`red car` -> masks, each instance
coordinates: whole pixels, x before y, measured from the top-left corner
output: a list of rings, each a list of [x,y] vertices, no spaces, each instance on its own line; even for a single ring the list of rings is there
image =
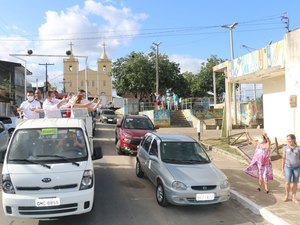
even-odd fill
[[[155,132],[157,128],[158,129],[146,115],[125,115],[119,120],[118,121],[115,130],[115,141],[118,155],[119,154],[136,154],[137,152],[137,147],[146,133],[149,132]]]

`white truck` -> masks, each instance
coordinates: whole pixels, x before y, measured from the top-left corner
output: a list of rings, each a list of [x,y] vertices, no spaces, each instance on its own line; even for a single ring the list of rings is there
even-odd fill
[[[101,147],[94,147],[92,139],[88,134],[85,123],[82,119],[68,118],[61,118],[57,119],[44,119],[24,120],[18,124],[12,136],[8,146],[3,165],[2,176],[2,198],[3,208],[5,215],[14,217],[37,218],[47,218],[86,213],[91,211],[94,203],[94,193],[95,179],[92,159],[93,160],[102,158],[102,154]]]

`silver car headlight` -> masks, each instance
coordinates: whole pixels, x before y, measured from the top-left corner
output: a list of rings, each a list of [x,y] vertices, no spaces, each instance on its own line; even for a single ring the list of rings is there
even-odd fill
[[[222,182],[221,181],[220,188],[223,189],[228,188],[229,187],[229,183],[227,179],[225,180]]]
[[[187,188],[187,186],[183,183],[179,181],[175,181],[172,183],[172,187],[177,190],[186,190]]]

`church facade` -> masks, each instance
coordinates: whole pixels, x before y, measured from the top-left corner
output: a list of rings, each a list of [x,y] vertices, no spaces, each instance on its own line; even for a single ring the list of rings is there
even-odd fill
[[[102,100],[102,106],[112,101],[112,92],[111,69],[111,60],[109,60],[106,53],[105,46],[104,47],[101,56],[97,61],[97,71],[95,71],[87,67],[87,68],[83,70],[79,70],[79,59],[73,55],[73,52],[71,48],[71,55],[63,60],[64,68],[63,67],[64,73],[64,90],[66,94],[71,92],[76,94],[79,89],[87,90],[87,96],[90,97],[99,96]]]

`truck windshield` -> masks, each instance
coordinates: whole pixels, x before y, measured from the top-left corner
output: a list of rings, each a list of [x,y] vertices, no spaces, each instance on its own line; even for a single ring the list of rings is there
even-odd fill
[[[37,162],[52,163],[60,163],[82,161],[86,161],[88,154],[86,144],[82,130],[77,128],[72,129],[68,128],[37,128],[35,129],[28,129],[18,130],[13,137],[9,150],[8,157],[8,163],[19,164],[28,164],[33,161]]]

